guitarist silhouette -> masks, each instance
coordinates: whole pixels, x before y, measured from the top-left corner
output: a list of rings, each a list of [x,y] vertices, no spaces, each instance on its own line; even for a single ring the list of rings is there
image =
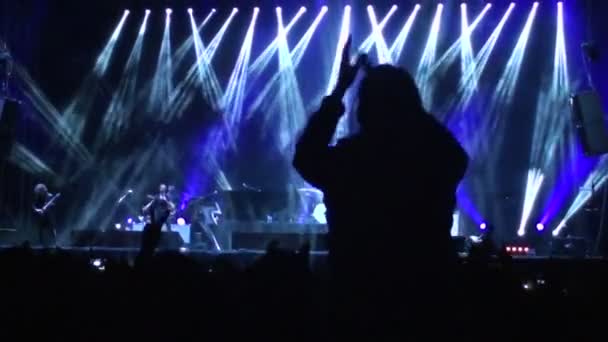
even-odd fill
[[[35,219],[35,224],[38,231],[38,234],[40,245],[44,247],[56,247],[56,232],[53,223],[51,212],[51,210],[54,205],[56,200],[60,197],[59,193],[54,195],[50,194],[45,184],[40,183],[35,186],[34,191],[34,199],[33,208]]]

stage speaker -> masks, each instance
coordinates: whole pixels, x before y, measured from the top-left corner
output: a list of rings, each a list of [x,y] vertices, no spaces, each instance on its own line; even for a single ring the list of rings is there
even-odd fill
[[[0,160],[2,160],[10,155],[15,137],[15,129],[19,113],[19,103],[15,101],[3,99],[0,99]]]
[[[606,125],[605,115],[602,109],[602,104],[598,93],[592,91],[588,91],[577,94],[571,98],[571,106],[573,119],[578,135],[581,140],[585,153],[592,156],[608,153],[608,131]]]

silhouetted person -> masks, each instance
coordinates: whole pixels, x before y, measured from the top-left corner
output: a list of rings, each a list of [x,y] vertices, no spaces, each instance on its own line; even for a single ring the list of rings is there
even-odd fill
[[[415,82],[406,71],[389,65],[370,67],[362,55],[354,66],[349,63],[350,37],[343,52],[341,69],[335,91],[324,99],[319,110],[312,115],[296,146],[294,165],[304,179],[324,192],[329,230],[330,265],[336,288],[334,297],[342,297],[340,317],[355,312],[344,323],[370,334],[380,332],[387,334],[391,327],[398,327],[401,319],[412,322],[429,319],[434,314],[423,310],[442,310],[430,302],[422,303],[428,299],[443,300],[434,294],[449,282],[450,265],[456,260],[456,253],[451,244],[450,231],[455,203],[456,188],[464,175],[468,161],[466,153],[450,132],[425,111]],[[359,132],[339,141],[334,147],[329,146],[339,120],[346,110],[341,100],[360,69],[365,69],[358,95],[357,119],[360,126]],[[410,311],[401,313],[402,307]]]
[[[49,192],[47,186],[41,183],[34,186],[34,194],[33,209],[35,224],[39,242],[42,247],[56,247],[56,234],[53,217],[51,212],[54,204],[53,197]]]
[[[162,226],[166,227],[167,231],[171,231],[171,223],[169,219],[176,211],[176,206],[172,198],[172,191],[170,192],[166,184],[160,184],[158,193],[154,196],[149,196],[150,200],[142,209],[142,212],[150,216],[152,223],[158,223]],[[160,217],[164,217],[164,221],[158,221]]]

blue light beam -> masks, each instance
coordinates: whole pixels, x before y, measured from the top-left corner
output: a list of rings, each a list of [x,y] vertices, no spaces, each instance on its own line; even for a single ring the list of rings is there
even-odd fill
[[[402,29],[395,40],[391,46],[389,50],[392,62],[396,64],[398,63],[402,53],[404,47],[413,25],[421,7],[419,4],[416,4],[413,11],[412,11]]]
[[[123,71],[122,77],[117,89],[114,93],[110,104],[104,116],[103,121],[102,134],[98,138],[102,139],[101,143],[116,137],[123,130],[127,128],[127,123],[134,108],[136,103],[135,94],[140,62],[143,48],[143,43],[150,12],[147,10],[139,31],[138,35]]]
[[[388,47],[378,23],[375,11],[372,5],[369,5],[367,8],[368,15],[371,23],[373,40],[375,45],[379,64],[393,63],[392,62],[390,54]],[[390,10],[387,16],[391,16],[397,9],[397,5],[393,5]]]
[[[494,112],[498,106],[503,105],[510,104],[512,101],[517,82],[521,71],[521,66],[524,59],[527,45],[536,15],[538,7],[538,2],[535,2],[529,14],[524,27],[520,35],[512,54],[509,59],[506,67],[498,83],[496,91],[492,97],[490,113]]]
[[[430,78],[431,74],[431,67],[435,61],[438,39],[441,26],[441,21],[444,4],[438,4],[431,27],[425,48],[416,73],[416,82],[419,86],[423,103],[427,109],[431,109],[433,101],[433,85]]]

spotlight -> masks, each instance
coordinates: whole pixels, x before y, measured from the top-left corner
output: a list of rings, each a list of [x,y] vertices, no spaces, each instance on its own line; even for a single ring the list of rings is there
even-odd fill
[[[328,6],[324,5],[325,6],[322,6],[321,10],[324,12],[328,11]]]
[[[214,13],[216,12],[216,9],[214,8],[212,8],[211,12]],[[237,9],[235,8],[233,8],[233,11]]]
[[[524,249],[523,248],[523,247],[519,247],[518,246],[517,251],[521,253],[521,251],[522,253]]]
[[[398,7],[395,3],[391,8],[391,10],[395,11],[396,9],[397,11]]]
[[[461,9],[462,8],[466,8],[467,7],[466,2],[465,4],[464,2],[460,4]]]
[[[132,224],[133,223],[133,219],[132,218],[128,218],[127,221],[128,224]]]
[[[166,10],[166,14],[169,15],[172,13],[172,9],[168,8]]]
[[[184,218],[181,217],[177,219],[177,223],[179,226],[183,226],[186,225],[186,222]]]
[[[115,228],[118,230],[122,228],[120,227],[122,227],[120,223],[116,223],[115,226]]]
[[[368,5],[367,8],[368,11],[370,11],[374,8],[373,7],[372,5]]]
[[[282,12],[282,8],[279,6],[278,5],[275,9],[277,13],[281,13]]]
[[[481,230],[485,230],[487,228],[487,224],[484,222],[482,222],[479,226],[479,227]]]
[[[100,267],[102,265],[102,261],[99,259],[94,259],[92,262],[93,266],[98,267]]]
[[[507,252],[511,252],[511,247],[509,246],[507,246],[506,249]]]
[[[128,15],[130,12],[130,10],[126,9],[125,8],[124,14]]]
[[[146,9],[145,12],[148,16],[151,12],[149,9]]]
[[[438,5],[439,6],[437,7],[442,9],[444,7],[443,3],[439,3]]]
[[[254,7],[254,11],[255,13],[259,12],[259,7],[255,6],[257,7]]]
[[[193,9],[192,8],[188,8],[188,10],[187,10],[189,14],[193,14]]]
[[[346,5],[344,9],[346,10],[344,11],[350,11],[351,10],[351,6],[350,5]]]
[[[420,4],[416,4],[415,7],[415,9],[419,10],[421,7],[421,5]]]
[[[307,10],[305,6],[301,6],[299,11],[303,13],[305,13]]]
[[[539,231],[543,231],[545,227],[543,223],[537,223],[536,225],[536,229]]]
[[[181,253],[184,253],[188,252],[188,248],[184,247],[180,247],[179,250]]]
[[[529,252],[529,247],[524,247],[524,252],[527,253]]]
[[[238,8],[234,7],[232,11],[232,13],[237,13],[238,12]]]

